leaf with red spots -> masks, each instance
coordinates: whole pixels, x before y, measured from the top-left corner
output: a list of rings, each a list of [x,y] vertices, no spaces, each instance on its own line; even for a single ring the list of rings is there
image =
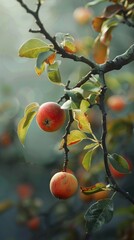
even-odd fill
[[[106,190],[106,184],[102,183],[96,183],[95,185],[88,187],[81,187],[82,194],[83,192],[85,195],[89,195],[94,193]]]
[[[92,131],[91,126],[89,122],[87,114],[81,111],[74,111],[74,118],[77,122],[78,123],[78,127],[81,131],[92,134]]]
[[[68,134],[67,139],[67,146],[73,145],[78,143],[85,139],[87,139],[87,138],[86,134],[78,130],[73,130],[69,133],[71,134]],[[60,144],[59,150],[60,148],[60,151],[63,147],[65,142],[64,139],[63,139]]]

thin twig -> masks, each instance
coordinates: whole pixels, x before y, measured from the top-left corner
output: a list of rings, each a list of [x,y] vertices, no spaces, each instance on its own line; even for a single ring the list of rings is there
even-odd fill
[[[64,147],[65,156],[63,166],[63,171],[66,171],[69,160],[68,157],[69,150],[67,144],[67,139],[69,132],[70,134],[70,130],[71,124],[72,124],[74,120],[72,110],[67,111],[69,112],[69,120],[67,125],[65,129],[65,133],[63,137],[64,142],[63,149]]]

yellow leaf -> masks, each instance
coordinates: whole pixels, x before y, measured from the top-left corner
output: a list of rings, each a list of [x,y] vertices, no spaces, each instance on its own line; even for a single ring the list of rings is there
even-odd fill
[[[29,127],[33,119],[37,112],[38,107],[39,109],[39,104],[35,102],[30,104],[26,107],[24,114],[24,116],[20,121],[18,125],[18,127],[17,131],[19,139],[22,144],[24,144],[25,138]]]
[[[33,58],[37,58],[40,53],[43,52],[49,51],[49,50],[53,48],[54,47],[50,44],[48,44],[41,40],[36,38],[32,39],[31,39],[27,41],[23,44],[22,45],[19,50],[19,56],[22,57]]]
[[[36,74],[39,76],[44,72],[45,68],[45,63],[43,63],[39,69],[36,65],[35,70]]]
[[[78,143],[82,141],[83,139],[87,139],[87,138],[86,134],[78,130],[73,130],[69,133],[71,134],[68,134],[67,139],[67,146],[73,145]],[[59,150],[60,149],[62,149],[64,145],[64,139],[63,139],[60,144]]]
[[[11,208],[14,204],[13,204],[12,200],[6,200],[1,202],[0,203],[0,213],[2,213],[6,211]]]
[[[86,195],[92,194],[98,192],[108,190],[106,187],[106,184],[102,183],[96,183],[95,185],[88,187],[81,187],[82,194],[83,193]]]
[[[82,112],[83,111],[74,111],[74,118],[78,123],[78,127],[81,131],[86,132],[92,134],[92,131],[90,123],[89,123],[87,114]]]
[[[81,111],[84,113],[87,111],[90,105],[90,104],[87,100],[83,99],[81,102],[80,107]]]

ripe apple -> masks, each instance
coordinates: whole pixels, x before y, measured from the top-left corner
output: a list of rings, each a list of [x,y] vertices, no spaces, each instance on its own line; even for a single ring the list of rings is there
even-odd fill
[[[29,229],[34,230],[38,230],[40,225],[40,218],[37,216],[33,217],[32,218],[28,220],[26,224]]]
[[[68,172],[62,172],[64,171],[56,173],[51,179],[50,182],[50,190],[52,194],[53,195],[57,198],[61,199],[65,199],[69,198],[75,194],[77,190],[78,186],[78,182],[75,176],[72,174]]]
[[[17,186],[17,192],[20,198],[23,199],[30,198],[33,194],[34,191],[31,185],[27,184],[21,184]]]
[[[107,104],[110,109],[114,111],[120,111],[124,109],[126,105],[126,102],[123,96],[115,95],[111,96],[110,96],[107,101]]]
[[[92,13],[91,9],[83,7],[79,7],[75,9],[73,13],[73,16],[76,22],[82,25],[87,24],[91,18],[92,17]]]
[[[39,127],[43,130],[49,132],[53,132],[59,129],[63,126],[66,117],[65,110],[61,109],[60,105],[54,102],[46,102],[40,106],[36,116],[36,120]]]

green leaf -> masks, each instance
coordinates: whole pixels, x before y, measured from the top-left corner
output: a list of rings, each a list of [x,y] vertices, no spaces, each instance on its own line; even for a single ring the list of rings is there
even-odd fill
[[[86,7],[94,6],[94,5],[107,1],[105,0],[95,0],[88,2],[86,5]]]
[[[39,39],[35,38],[33,39],[31,39],[27,41],[20,47],[19,52],[19,56],[22,57],[33,58],[37,58],[40,53],[42,52],[46,52],[50,50],[51,49],[53,49],[53,45],[45,43],[45,42]]]
[[[76,50],[76,47],[75,42],[71,39],[65,39],[63,40],[65,41],[61,42],[61,46],[63,47],[66,52],[74,54],[72,53],[76,53],[77,48]]]
[[[93,153],[96,148],[96,147],[92,149],[87,152],[84,157],[82,161],[82,164],[86,171],[88,171],[90,168],[91,163],[92,159],[92,157]]]
[[[113,212],[114,208],[113,205],[113,201],[110,199],[102,199],[104,200],[100,200],[95,203],[91,205],[85,214],[84,217],[86,221],[86,225],[87,231],[91,233],[91,232],[95,232],[101,229],[102,226],[107,223],[110,222],[113,216]]]
[[[95,185],[88,187],[81,187],[81,190],[83,194],[88,195],[102,191],[108,190],[106,188],[106,184],[102,183],[96,183]]]
[[[82,94],[83,96],[83,89],[79,88],[75,88],[71,90],[65,90],[65,91],[67,94],[72,100],[73,104],[72,105],[72,109],[79,109],[81,101],[82,101],[83,97]]]
[[[88,109],[90,105],[90,104],[87,100],[83,99],[80,104],[80,110],[85,113]]]
[[[73,97],[73,95],[78,93],[82,95],[83,95],[83,89],[78,87],[72,89],[70,90],[66,90],[65,88],[65,92],[69,95],[67,96]]]
[[[51,51],[43,52],[42,52],[38,55],[36,63],[36,67],[39,68],[41,67],[43,62],[45,62],[45,60],[48,60],[46,59],[54,53],[50,50]]]
[[[82,85],[82,89],[84,89],[84,90],[89,92],[90,93],[99,93],[100,91],[100,86],[98,86],[98,84],[91,82],[87,82],[89,83],[86,83]]]
[[[58,32],[57,34],[56,32],[55,38],[59,41],[57,42],[61,42],[66,39],[69,39],[73,41],[74,39],[74,38],[70,33],[66,33]]]
[[[98,94],[92,93],[93,94],[89,94],[88,99],[90,103],[91,104],[95,104],[97,101],[96,100],[98,96]]]
[[[113,167],[114,168],[121,173],[126,173],[126,174],[130,172],[130,168],[128,163],[126,159],[119,155],[115,153],[111,155],[109,153],[108,158],[108,159],[112,165]]]
[[[70,99],[66,101],[61,107],[61,109],[71,109],[72,100]]]
[[[24,114],[24,116],[20,121],[18,125],[18,127],[17,131],[19,139],[22,144],[24,144],[25,138],[29,127],[33,119],[36,114],[39,107],[39,104],[35,102],[34,102],[30,104],[26,107]]]
[[[67,139],[67,146],[73,145],[78,143],[85,139],[87,139],[87,135],[84,133],[78,130],[73,130],[69,133],[71,134],[68,134]],[[58,149],[62,149],[64,145],[64,139],[63,139],[60,144],[60,148]]]
[[[39,76],[44,72],[45,68],[45,63],[42,63],[42,64],[39,69],[36,65],[35,67],[35,71],[38,76]]]
[[[59,69],[59,62],[58,61],[54,61],[56,62],[52,64],[47,66],[47,73],[48,79],[52,82],[56,84],[61,84],[61,77]]]
[[[95,146],[95,148],[100,146],[99,145],[98,143],[91,143],[87,145],[84,147],[84,150],[90,150],[94,148]]]

